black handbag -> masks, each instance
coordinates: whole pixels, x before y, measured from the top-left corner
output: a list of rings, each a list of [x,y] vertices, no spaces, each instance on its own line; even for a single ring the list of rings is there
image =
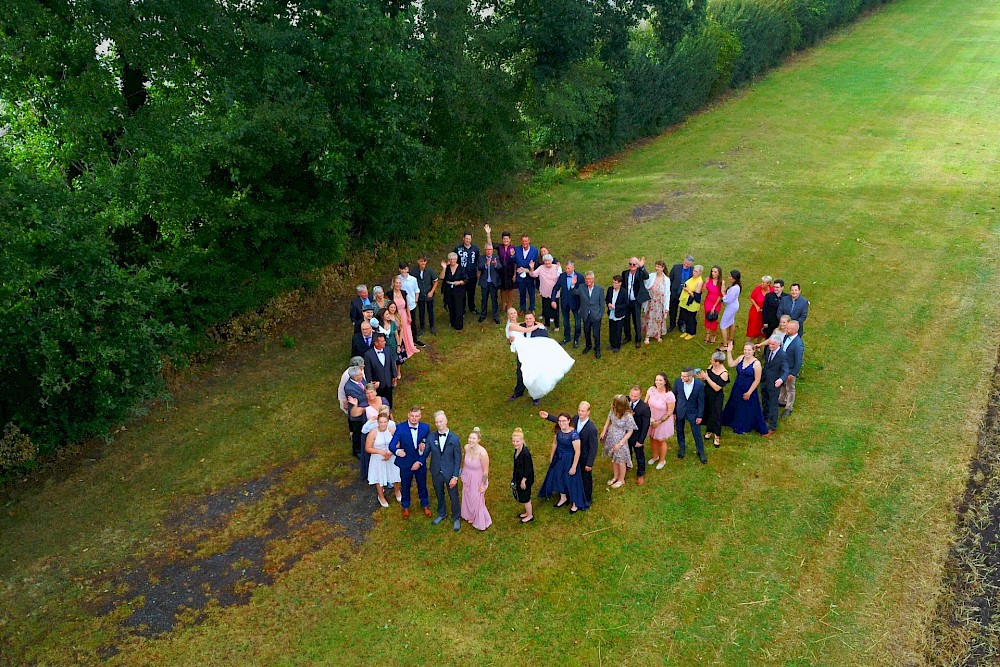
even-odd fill
[[[719,314],[717,310],[711,310],[706,313],[705,318],[706,321],[711,322],[717,321],[719,318]]]

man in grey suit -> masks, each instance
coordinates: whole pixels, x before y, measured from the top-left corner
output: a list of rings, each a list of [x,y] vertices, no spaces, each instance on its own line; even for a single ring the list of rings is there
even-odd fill
[[[793,319],[787,326],[787,334],[781,346],[785,354],[787,367],[787,374],[779,392],[779,406],[786,408],[780,415],[783,419],[792,413],[795,399],[795,380],[800,373],[804,354],[804,344],[799,334],[799,323]]]
[[[576,293],[580,301],[580,314],[583,320],[585,343],[584,355],[593,348],[597,359],[601,358],[600,344],[601,336],[601,325],[605,310],[605,297],[603,288],[595,284],[595,277],[593,271],[587,271],[584,277],[584,284],[576,286]]]
[[[779,415],[779,396],[780,390],[788,373],[788,369],[785,355],[778,340],[772,337],[768,339],[764,357],[763,368],[760,385],[762,406],[764,415],[769,431],[763,435],[768,436],[776,432]]]
[[[799,336],[804,335],[804,322],[808,315],[808,310],[809,304],[808,300],[801,296],[800,284],[794,282],[790,287],[790,298],[780,300],[777,313],[778,318],[786,314],[794,321],[798,322],[799,326]]]
[[[447,517],[446,494],[450,497],[454,532],[458,532],[460,528],[460,515],[461,509],[457,484],[460,475],[461,463],[461,447],[458,435],[449,431],[446,414],[439,410],[434,415],[436,431],[428,437],[430,452],[428,465],[431,473],[433,485],[438,499],[438,517],[431,522],[436,525]]]

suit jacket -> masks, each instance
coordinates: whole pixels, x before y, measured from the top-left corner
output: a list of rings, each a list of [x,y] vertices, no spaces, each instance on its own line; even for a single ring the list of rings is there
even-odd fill
[[[765,294],[764,302],[762,308],[762,319],[772,332],[777,329],[779,322],[779,316],[778,312],[783,300],[790,299],[786,293],[779,298],[777,294],[772,291]]]
[[[431,429],[426,423],[418,422],[417,431],[417,442],[413,441],[412,433],[409,422],[405,421],[398,425],[388,449],[396,454],[395,463],[398,467],[404,470],[409,470],[415,462],[419,462],[426,473],[426,460],[430,453],[430,448],[427,441]],[[425,447],[421,455],[419,447],[422,443]]]
[[[527,446],[523,444],[520,455],[515,454],[513,459],[512,482],[519,489],[522,478],[526,480],[525,484],[528,489],[534,484],[534,469],[531,454]]]
[[[560,301],[560,307],[564,310],[569,310],[573,312],[578,312],[580,308],[580,300],[579,295],[575,292],[575,287],[571,288],[567,286],[567,275],[572,276],[576,276],[577,282],[577,286],[584,284],[584,276],[578,272],[575,271],[569,274],[564,271],[560,276],[552,290],[552,300],[559,299],[560,296],[567,297]]]
[[[645,267],[639,266],[636,271],[633,278],[633,294],[635,302],[641,304],[649,300],[650,296],[644,282],[649,278],[649,274]],[[621,273],[622,281],[622,290],[628,295],[628,282],[630,274],[630,270],[626,270]]]
[[[479,258],[477,266],[478,276],[478,284],[481,288],[487,286],[487,275],[489,274],[493,286],[500,289],[500,278],[502,272],[498,256],[495,254],[488,258],[484,255]]]
[[[597,429],[592,419],[589,418],[582,431],[578,429],[581,443],[580,463],[586,467],[593,467],[599,447],[599,438]],[[554,423],[558,423],[558,416],[550,413],[545,419]],[[575,415],[571,418],[571,422],[574,428],[578,428],[579,417]]]
[[[800,335],[796,335],[788,344],[784,349],[788,371],[787,375],[792,375],[797,377],[800,373],[804,354],[804,344]]]
[[[369,338],[369,343],[365,343],[365,337],[360,332],[353,335],[352,339],[351,352],[351,356],[359,356],[363,357],[368,350],[371,349],[374,338],[374,332]]]
[[[670,294],[673,299],[678,299],[681,293],[685,281],[682,278],[682,273],[684,269],[683,264],[679,263],[672,266],[669,272],[668,276],[670,280]]]
[[[763,368],[761,384],[773,388],[776,380],[780,379],[784,382],[789,374],[786,355],[779,347],[775,352],[772,360],[768,361],[771,350],[765,347],[764,351]]]
[[[358,326],[363,318],[363,309],[364,301],[359,297],[355,297],[350,304],[350,320],[355,324],[356,330]],[[374,302],[373,299],[369,298],[369,302],[374,306]]]
[[[433,477],[448,480],[459,477],[461,469],[461,446],[458,436],[453,432],[449,431],[446,440],[444,450],[440,449],[438,442],[438,432],[435,430],[429,434],[428,439],[429,450],[428,467]]]
[[[363,387],[359,387],[358,384],[349,379],[348,380],[344,387],[345,396],[357,398],[359,407],[367,407],[368,405],[367,397]],[[359,417],[348,417],[352,421],[366,421],[366,417],[363,412]]]
[[[618,293],[618,297],[613,304],[611,299],[615,296],[613,288],[608,288],[605,293],[605,302],[607,303],[609,318],[612,314],[612,309],[614,309],[614,317],[619,320],[627,316],[627,310],[628,302],[626,290],[623,286]]]
[[[396,362],[389,353],[387,347],[383,349],[386,364],[380,363],[375,348],[371,348],[364,354],[365,366],[365,377],[370,382],[379,382],[382,388],[389,387],[391,388],[393,379],[397,376]]]
[[[592,294],[588,296],[588,289],[585,283],[578,284],[575,291],[580,300],[580,315],[586,320],[596,320],[599,322],[603,317],[605,306],[605,297],[604,288],[595,283],[593,287]]]
[[[798,321],[800,326],[799,333],[800,337],[804,330],[804,322],[807,317],[809,304],[808,300],[800,296],[800,298],[793,300],[789,295],[787,299],[783,298],[779,304],[777,313],[779,317],[786,314],[793,320]]]
[[[686,397],[684,391],[684,383],[679,377],[674,381],[673,390],[676,400],[675,414],[679,420],[686,419],[697,419],[701,418],[704,412],[705,396],[705,385],[701,380],[693,379],[694,386],[690,398]],[[680,423],[676,428],[681,428]]]
[[[651,420],[651,412],[647,404],[640,398],[633,409],[633,414],[637,427],[632,433],[629,439],[629,445],[633,447],[639,443],[643,443],[647,437]]]

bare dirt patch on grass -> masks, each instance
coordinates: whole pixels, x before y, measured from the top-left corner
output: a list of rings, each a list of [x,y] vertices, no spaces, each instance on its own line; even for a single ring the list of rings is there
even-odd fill
[[[968,485],[959,510],[956,537],[946,564],[943,589],[930,630],[925,658],[928,664],[975,666],[997,664],[1000,653],[1000,357],[998,357],[986,412],[980,427],[976,456],[970,464]]]

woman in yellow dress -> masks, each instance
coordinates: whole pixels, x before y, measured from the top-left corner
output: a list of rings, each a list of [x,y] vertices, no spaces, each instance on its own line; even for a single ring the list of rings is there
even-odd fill
[[[697,315],[700,310],[704,283],[702,278],[703,266],[695,265],[692,272],[692,276],[685,282],[680,295],[679,304],[679,325],[683,332],[680,337],[687,340],[694,338],[697,331]]]

